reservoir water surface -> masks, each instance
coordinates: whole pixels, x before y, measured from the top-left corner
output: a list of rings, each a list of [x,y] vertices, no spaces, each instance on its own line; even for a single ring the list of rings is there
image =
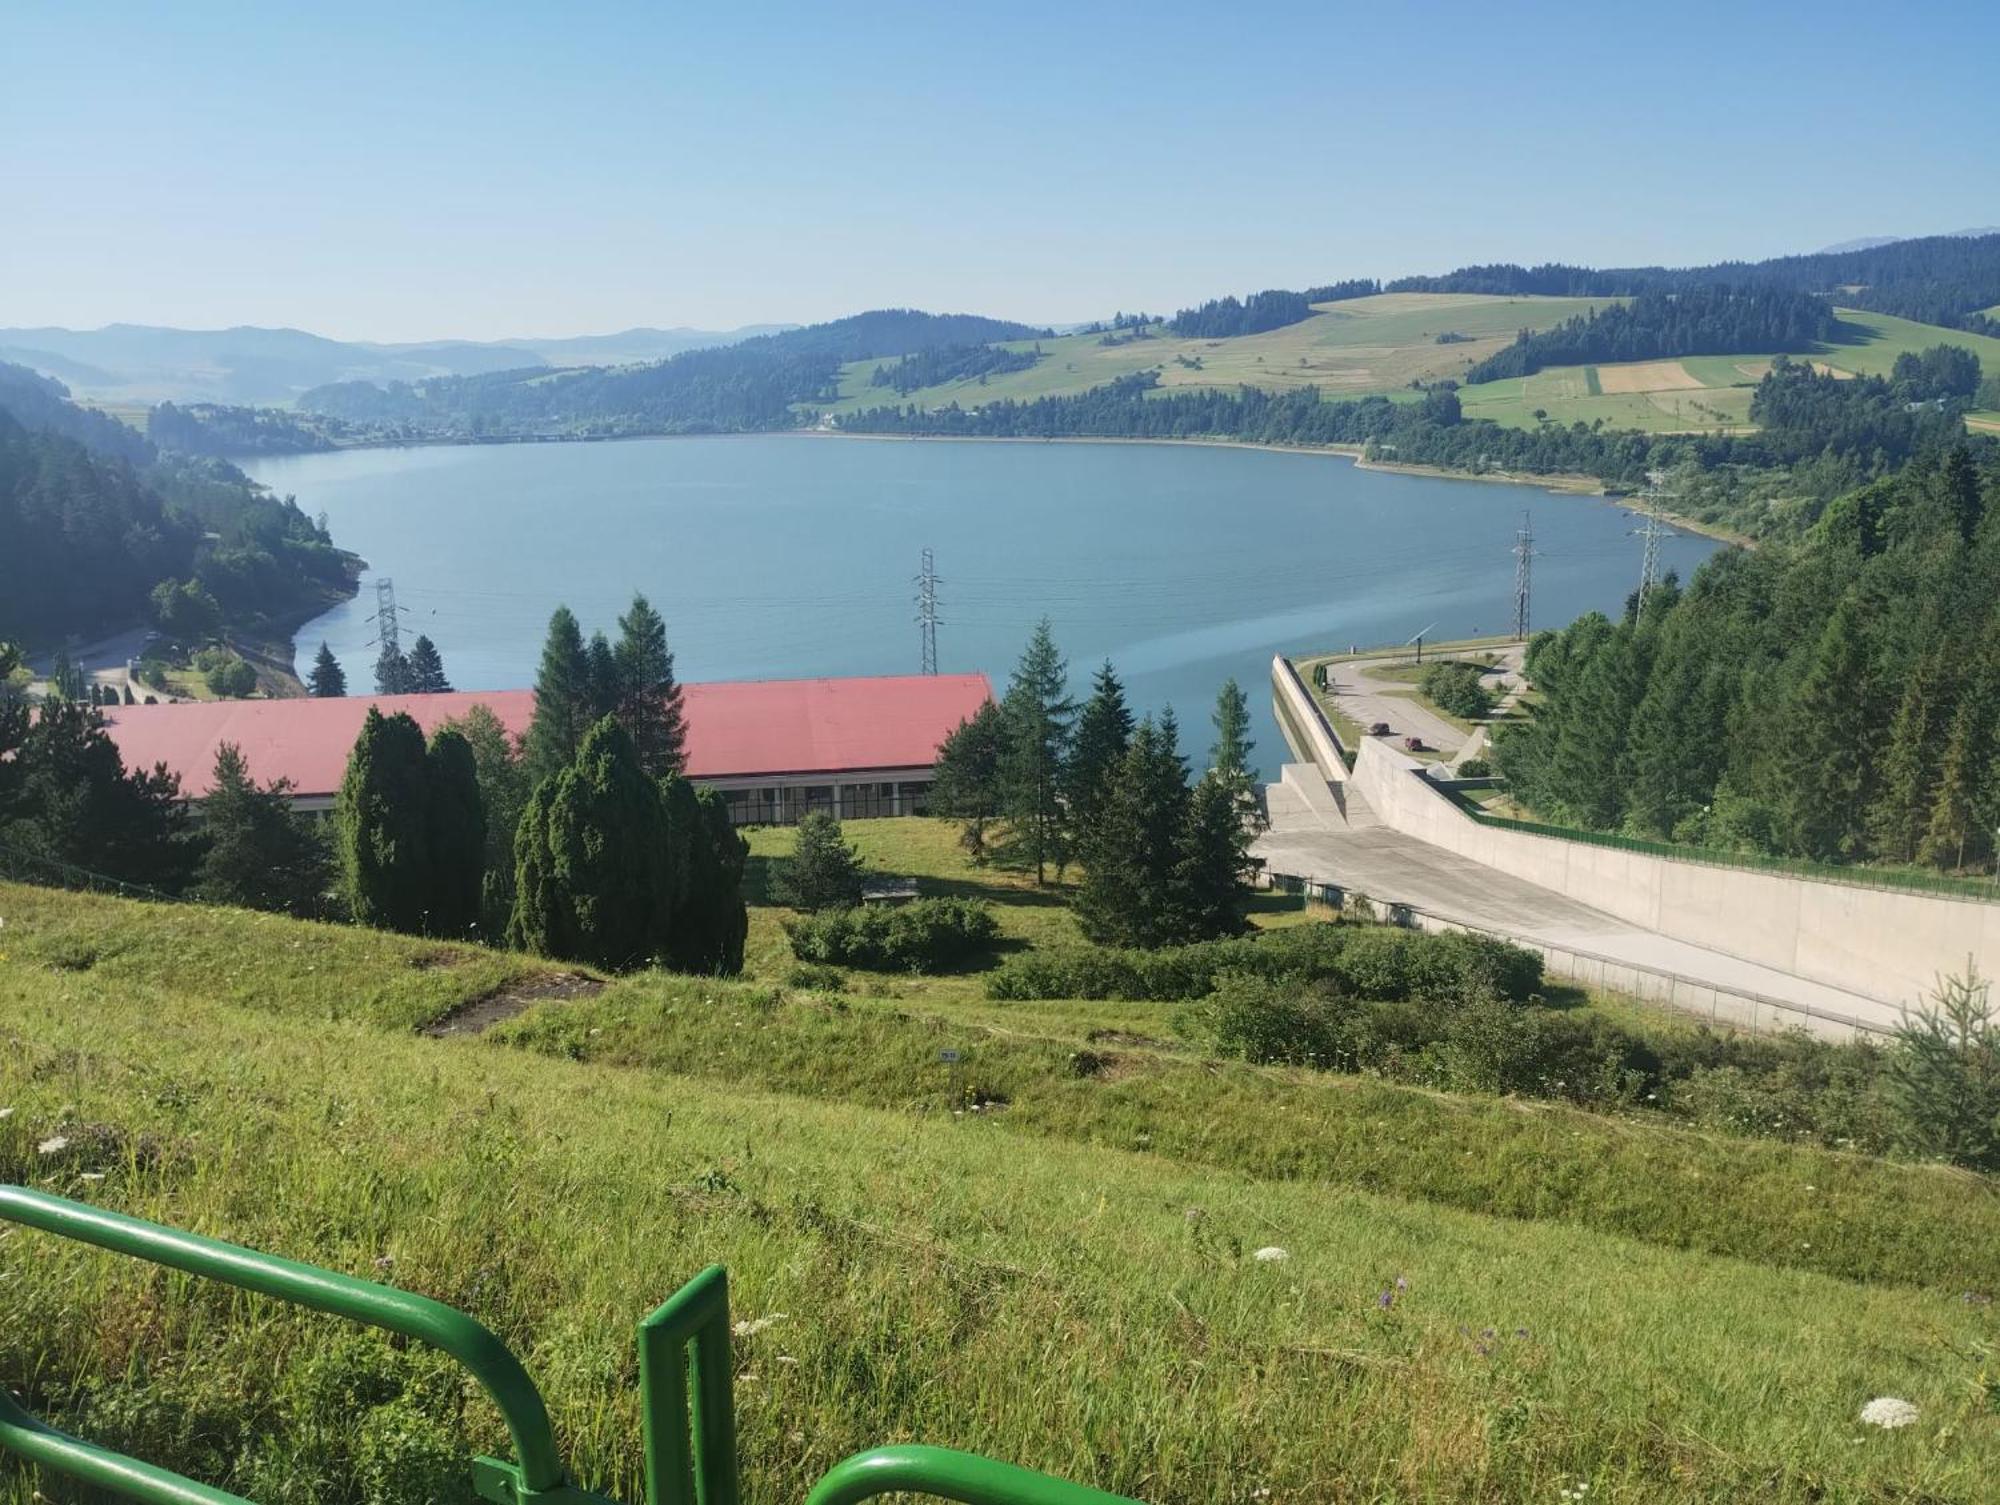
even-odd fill
[[[880,441],[780,435],[366,450],[255,460],[244,468],[312,513],[326,512],[335,540],[369,560],[360,595],[300,629],[300,668],[326,640],[359,692],[372,684],[375,580],[392,576],[406,636],[431,635],[460,690],[531,685],[551,610],[566,602],[585,627],[615,636],[617,616],[639,589],[664,613],[683,680],[915,673],[921,665],[913,579],[929,546],[940,578],[939,668],[987,671],[999,690],[1036,618],[1048,615],[1081,694],[1098,662],[1113,659],[1138,710],[1175,709],[1191,756],[1207,753],[1214,692],[1232,674],[1250,694],[1262,766],[1271,773],[1286,756],[1269,708],[1268,665],[1273,652],[1500,633],[1512,628],[1515,536],[1525,511],[1532,520],[1534,626],[1561,626],[1591,608],[1616,613],[1637,581],[1642,551],[1630,512],[1613,503],[1518,486],[1367,471],[1338,456],[1198,445]],[[1662,562],[1686,578],[1717,544],[1678,532],[1662,541]]]

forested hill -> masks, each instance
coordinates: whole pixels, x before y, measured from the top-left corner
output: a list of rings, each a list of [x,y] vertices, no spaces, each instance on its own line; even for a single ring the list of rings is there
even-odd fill
[[[66,388],[18,367],[0,365],[0,639],[42,644],[72,633],[117,628],[147,619],[152,591],[162,583],[195,580],[208,592],[229,625],[257,629],[329,602],[350,591],[355,562],[289,500],[273,498],[226,462],[163,451],[120,422],[68,402]]]
[[[560,434],[591,437],[630,433],[730,431],[784,428],[799,421],[795,405],[831,400],[841,366],[857,360],[898,358],[936,348],[1053,337],[1049,329],[971,315],[934,315],[904,308],[871,312],[722,347],[687,352],[656,364],[619,368],[580,368],[553,373],[541,369],[411,383],[340,383],[311,390],[298,403],[303,410],[412,436],[499,437]]]
[[[1403,277],[1383,284],[1383,291],[1589,297],[1632,296],[1649,292],[1686,292],[1713,286],[1761,287],[1816,294],[1837,294],[1841,304],[1946,327],[2000,334],[2000,324],[1983,312],[2000,304],[2000,233],[1977,236],[1935,236],[1846,251],[1789,256],[1758,262],[1725,262],[1701,267],[1597,269],[1556,264],[1527,268],[1511,264],[1469,266],[1443,275]]]
[[[1543,702],[1530,721],[1499,736],[1495,752],[1516,793],[1543,817],[1586,827],[1828,861],[1914,863],[1948,871],[1990,871],[2000,791],[2000,469],[1957,449],[1840,499],[1798,545],[1715,555],[1684,591],[1662,590],[1618,623],[1593,614],[1532,644],[1527,664]]]
[[[1636,361],[1690,355],[1771,352],[1804,353],[1836,335],[1838,323],[1830,305],[1817,295],[1755,286],[1741,290],[1718,286],[1673,293],[1646,291],[1629,302],[1590,312],[1534,334],[1524,331],[1514,344],[1467,370],[1464,381],[1474,384],[1535,373],[1547,366]]]

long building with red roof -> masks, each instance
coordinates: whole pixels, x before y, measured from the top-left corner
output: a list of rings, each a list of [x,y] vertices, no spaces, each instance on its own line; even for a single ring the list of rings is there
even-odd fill
[[[987,677],[975,674],[696,683],[683,686],[687,729],[686,774],[724,793],[737,824],[793,823],[810,810],[825,810],[841,819],[923,813],[941,740],[991,698]],[[484,704],[516,738],[525,735],[533,714],[533,691],[507,690],[415,695],[196,702],[107,708],[104,719],[127,768],[163,765],[180,778],[184,796],[198,804],[210,788],[216,752],[224,743],[238,746],[254,779],[290,781],[296,809],[329,810],[369,707],[412,715],[426,733]]]

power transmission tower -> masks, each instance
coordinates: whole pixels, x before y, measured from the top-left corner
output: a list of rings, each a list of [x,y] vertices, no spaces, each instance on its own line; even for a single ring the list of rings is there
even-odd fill
[[[916,599],[917,615],[916,620],[920,628],[921,660],[921,674],[934,675],[938,672],[936,633],[939,617],[938,578],[935,571],[933,550],[927,547],[922,550],[920,574],[916,577],[917,593]]]
[[[1531,564],[1534,553],[1530,513],[1525,508],[1513,551],[1516,563],[1515,586],[1514,636],[1525,643],[1531,630]]]
[[[400,653],[398,608],[392,578],[384,577],[377,581],[378,610],[368,620],[376,624],[377,635],[368,646],[380,645],[392,656]]]

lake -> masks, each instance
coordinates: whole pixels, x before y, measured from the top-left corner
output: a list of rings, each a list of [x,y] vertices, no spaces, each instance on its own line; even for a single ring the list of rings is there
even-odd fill
[[[1175,709],[1189,753],[1206,754],[1215,690],[1233,674],[1249,694],[1262,766],[1271,775],[1286,756],[1269,704],[1268,665],[1273,652],[1494,634],[1512,629],[1515,534],[1525,509],[1534,522],[1534,626],[1559,626],[1591,608],[1616,613],[1637,580],[1642,552],[1631,514],[1613,503],[1519,486],[1367,471],[1340,457],[1217,446],[1098,443],[932,442],[776,435],[368,450],[255,460],[244,468],[312,513],[326,512],[335,541],[370,561],[360,593],[298,633],[301,671],[325,639],[360,692],[372,684],[375,580],[392,576],[406,636],[430,634],[457,689],[530,686],[551,610],[566,602],[585,627],[615,636],[617,616],[641,589],[665,616],[683,680],[915,673],[921,665],[913,596],[922,548],[933,548],[940,582],[939,668],[986,671],[1000,689],[1037,617],[1048,615],[1081,693],[1102,658],[1115,661],[1138,710]],[[1677,532],[1662,541],[1663,564],[1687,576],[1718,544]]]

